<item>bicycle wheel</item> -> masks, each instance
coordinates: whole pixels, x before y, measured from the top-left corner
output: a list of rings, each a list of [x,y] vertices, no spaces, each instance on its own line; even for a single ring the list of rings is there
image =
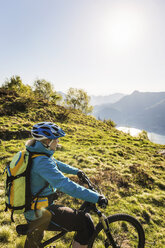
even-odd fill
[[[110,231],[113,238],[115,242],[116,246],[115,248],[144,248],[145,242],[145,236],[144,231],[140,223],[133,217],[129,215],[123,214],[116,214],[111,216],[110,216],[106,219],[109,224]],[[100,222],[96,227],[96,230],[94,234],[90,244],[89,244],[88,248],[105,248],[112,247],[114,248],[108,241],[102,225]]]

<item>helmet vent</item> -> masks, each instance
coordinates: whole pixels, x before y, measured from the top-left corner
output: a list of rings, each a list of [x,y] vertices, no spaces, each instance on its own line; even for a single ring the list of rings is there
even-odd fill
[[[51,134],[46,131],[43,131],[43,133],[47,136],[51,136]]]
[[[44,127],[46,126],[42,127],[47,130],[51,130],[50,129],[49,127]]]
[[[38,126],[41,126],[45,124],[43,121],[42,123],[38,123]]]
[[[35,134],[33,132],[33,137],[35,138],[39,138],[43,136],[36,134]]]
[[[38,134],[38,131],[33,131],[34,134]]]
[[[59,137],[59,134],[58,133],[54,133],[53,132],[54,136]]]
[[[52,127],[52,129],[55,129],[53,130],[58,131],[58,127]]]

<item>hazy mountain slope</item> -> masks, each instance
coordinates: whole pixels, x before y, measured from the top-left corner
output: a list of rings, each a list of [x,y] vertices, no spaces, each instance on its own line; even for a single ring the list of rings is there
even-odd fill
[[[143,127],[149,130],[150,131],[157,132],[158,128],[160,133],[165,133],[165,99],[160,102],[156,104],[151,106],[151,107],[145,109],[145,110],[141,116],[140,114],[138,119],[139,121],[139,127],[141,124],[141,128],[143,128]]]
[[[102,120],[106,119],[110,119],[118,122],[122,121],[122,112],[115,108],[111,107],[111,105],[107,104],[109,105],[102,105],[94,107],[93,113],[92,114],[97,117],[97,118]]]
[[[125,96],[124,94],[120,93],[114,93],[116,94],[104,95],[106,96],[102,95],[91,95],[90,98],[90,105],[92,105],[92,106],[105,104],[114,103],[118,101],[123,97]],[[66,95],[66,94],[60,91],[58,92],[61,96],[62,94],[63,99],[65,99]]]
[[[23,248],[24,237],[17,237],[15,230],[16,225],[25,221],[22,215],[15,217],[15,222],[11,225],[9,212],[4,212],[4,181],[5,177],[2,173],[6,165],[17,151],[24,149],[25,141],[30,138],[30,131],[33,124],[40,121],[53,121],[60,125],[65,131],[67,135],[60,139],[61,146],[55,153],[55,157],[64,162],[83,170],[91,179],[93,183],[100,187],[109,200],[109,205],[105,211],[107,215],[120,212],[130,214],[136,217],[143,225],[146,235],[146,240],[152,244],[147,247],[161,248],[165,247],[165,235],[164,230],[165,222],[164,218],[165,198],[165,158],[160,152],[165,149],[165,146],[158,145],[154,144],[142,137],[136,138],[121,132],[101,121],[96,120],[94,117],[83,115],[79,110],[66,109],[63,107],[52,104],[46,101],[39,101],[22,98],[9,92],[0,96],[0,163],[0,243],[0,247],[5,248],[13,248],[13,244],[18,248]],[[77,208],[82,201],[61,194],[58,203]],[[71,240],[73,234],[71,233],[57,244],[57,248],[65,248]],[[77,176],[68,176],[73,180],[78,181]],[[95,221],[98,219],[92,214]],[[47,237],[53,234],[46,233]],[[156,244],[152,243],[156,240]]]
[[[106,96],[99,95],[97,96],[91,95],[91,98],[90,103],[92,106],[105,104],[114,103],[118,101],[126,95],[119,93],[114,93],[116,94],[104,95]]]
[[[165,96],[165,92],[151,93],[147,92],[143,93],[136,91],[129,95],[124,97],[119,101],[113,104],[101,106],[95,109],[93,113],[96,117],[100,117],[102,119],[111,119],[115,121],[119,125],[126,125],[139,128],[144,129],[148,131],[156,132],[161,134],[165,134],[164,122],[165,110],[164,106]]]
[[[113,107],[125,113],[138,113],[154,105],[164,99],[165,99],[165,92],[158,92],[153,93],[147,92],[142,92],[134,91],[132,94],[124,97],[120,100],[117,102],[113,104]]]

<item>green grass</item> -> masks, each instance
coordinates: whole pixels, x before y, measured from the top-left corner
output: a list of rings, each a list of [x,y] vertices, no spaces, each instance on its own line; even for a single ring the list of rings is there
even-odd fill
[[[145,230],[148,247],[161,248],[165,247],[165,219],[163,218],[165,205],[165,158],[157,152],[165,149],[165,146],[155,144],[142,137],[134,137],[119,131],[103,122],[97,120],[93,117],[83,115],[80,111],[67,109],[67,110],[60,106],[45,104],[43,108],[42,102],[29,107],[25,112],[21,112],[17,111],[9,115],[5,114],[0,116],[0,172],[1,179],[0,184],[0,247],[14,247],[19,248],[23,247],[25,237],[17,237],[15,230],[15,226],[19,223],[25,222],[23,215],[15,216],[15,223],[10,223],[10,212],[4,212],[5,207],[4,202],[4,181],[5,177],[2,173],[6,165],[17,151],[24,149],[25,142],[29,139],[27,131],[29,131],[34,123],[41,121],[53,121],[60,125],[68,135],[60,139],[61,148],[56,151],[54,156],[58,159],[64,162],[83,170],[95,184],[100,187],[109,200],[109,205],[105,211],[107,215],[118,213],[127,213],[133,215],[142,223]],[[76,200],[63,194],[60,202],[68,206],[76,208],[81,204],[81,200]],[[72,238],[72,233],[57,243],[57,247],[64,248]],[[70,176],[72,180],[78,181],[76,176]],[[95,222],[97,222],[97,217],[92,215]],[[50,236],[50,233],[46,233],[46,237]],[[42,104],[42,109],[38,107]],[[152,245],[155,240],[156,244]]]

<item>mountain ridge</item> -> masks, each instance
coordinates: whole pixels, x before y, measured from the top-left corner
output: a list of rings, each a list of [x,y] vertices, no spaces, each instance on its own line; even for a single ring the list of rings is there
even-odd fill
[[[104,119],[111,119],[115,121],[118,126],[122,125],[131,126],[137,128],[144,129],[147,131],[155,132],[159,134],[165,134],[165,118],[164,120],[165,112],[165,108],[163,108],[164,104],[165,96],[165,92],[141,92],[135,91],[130,95],[124,96],[122,99],[113,104],[99,106],[95,108],[93,113],[97,118]],[[146,121],[150,118],[150,122]],[[157,117],[154,116],[155,112]]]
[[[125,96],[125,94],[119,93],[113,93],[115,94],[103,95],[90,95],[91,98],[90,103],[90,104],[94,106],[97,105],[105,104],[110,103],[114,103],[118,101]]]

